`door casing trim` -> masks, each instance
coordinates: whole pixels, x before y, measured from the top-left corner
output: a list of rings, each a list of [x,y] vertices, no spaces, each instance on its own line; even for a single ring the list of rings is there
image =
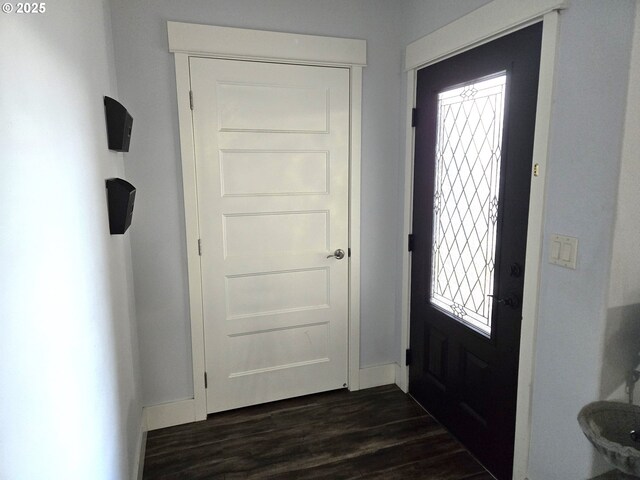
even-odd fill
[[[534,138],[533,165],[538,165],[538,176],[532,173],[527,238],[526,267],[524,282],[522,321],[519,362],[513,479],[523,479],[527,477],[531,428],[531,402],[534,376],[535,342],[539,296],[540,268],[542,264],[543,228],[546,175],[550,130],[559,10],[565,8],[565,2],[558,0],[531,0],[527,2],[514,2],[510,0],[496,0],[406,46],[405,53],[405,67],[407,74],[406,135],[405,139],[404,180],[403,239],[412,232],[414,144],[414,129],[410,126],[412,110],[415,106],[417,70],[473,48],[542,20],[543,26],[538,93]],[[409,348],[411,256],[407,249],[403,249],[402,259],[401,336],[401,353]],[[396,382],[403,391],[408,392],[409,370],[402,357]]]
[[[350,69],[350,148],[349,171],[349,246],[351,253],[349,260],[348,320],[349,324],[348,357],[348,388],[353,391],[360,389],[360,222],[362,70],[366,63],[366,41],[362,40],[282,33],[176,22],[168,21],[167,26],[170,52],[174,53],[184,202],[190,314],[193,379],[194,391],[193,401],[194,421],[203,420],[207,417],[206,393],[204,381],[205,365],[204,323],[201,266],[198,248],[199,231],[196,180],[195,150],[189,93],[190,85],[189,57],[193,56],[240,60],[247,60],[306,65],[345,67]]]

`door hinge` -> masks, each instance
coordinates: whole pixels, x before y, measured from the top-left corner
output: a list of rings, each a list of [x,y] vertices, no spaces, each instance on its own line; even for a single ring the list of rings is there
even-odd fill
[[[405,354],[405,365],[409,366],[412,362],[412,358],[411,351],[410,349],[406,349]]]
[[[414,238],[413,234],[409,234],[408,237],[408,251],[411,252],[413,251],[414,247]]]
[[[417,108],[413,108],[412,110],[411,121],[411,125],[412,127],[416,127],[417,125]]]
[[[202,244],[201,239],[198,239],[198,255],[201,256],[202,256]]]
[[[208,387],[208,385],[207,372],[204,372],[204,384],[206,390]]]
[[[193,111],[194,110],[193,93],[190,89],[189,94],[190,109]]]

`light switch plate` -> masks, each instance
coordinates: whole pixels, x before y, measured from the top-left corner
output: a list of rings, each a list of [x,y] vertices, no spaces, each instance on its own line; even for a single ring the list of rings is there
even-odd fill
[[[572,269],[576,269],[577,254],[578,242],[577,238],[564,235],[553,234],[551,237],[550,248],[549,263]]]

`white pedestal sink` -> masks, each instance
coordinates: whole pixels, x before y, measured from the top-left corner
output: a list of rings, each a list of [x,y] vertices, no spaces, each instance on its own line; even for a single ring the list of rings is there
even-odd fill
[[[578,416],[578,421],[583,432],[598,451],[604,456],[606,460],[624,474],[617,478],[626,479],[640,478],[640,407],[619,402],[597,401],[584,406]],[[638,441],[634,441],[632,431],[638,432]]]

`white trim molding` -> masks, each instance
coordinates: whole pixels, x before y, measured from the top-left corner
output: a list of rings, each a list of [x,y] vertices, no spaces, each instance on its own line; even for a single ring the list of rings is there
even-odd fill
[[[526,262],[527,267],[525,271],[519,365],[513,479],[526,480],[529,457],[531,426],[531,400],[534,374],[535,336],[538,312],[540,269],[542,263],[543,229],[545,191],[550,119],[554,94],[553,86],[558,28],[558,11],[567,7],[564,0],[494,0],[484,6],[407,46],[405,54],[405,65],[407,72],[407,88],[403,236],[407,237],[412,231],[414,132],[411,126],[411,110],[415,105],[416,77],[418,69],[430,65],[537,22],[543,21],[543,30],[533,156],[533,164],[537,165],[538,175],[532,175],[528,224]],[[401,352],[409,347],[411,255],[404,251],[402,269]],[[403,357],[396,374],[396,382],[404,391],[408,391],[408,368]]]
[[[195,420],[205,420],[207,415],[205,386],[204,381],[205,365],[204,322],[201,283],[200,260],[198,249],[199,229],[196,181],[195,148],[192,137],[193,128],[190,106],[190,87],[189,56],[184,54],[175,55],[176,83],[178,108],[180,142],[181,150],[186,239],[187,245],[187,262],[189,294],[194,399]]]
[[[138,454],[136,457],[132,474],[131,478],[135,480],[143,480],[144,462],[146,450],[147,431],[143,428],[141,428],[137,448]]]
[[[405,152],[404,198],[403,219],[403,236],[405,240],[412,231],[413,202],[414,130],[411,126],[412,118],[412,110],[415,105],[416,95],[416,82],[417,70],[412,70],[407,73],[407,103],[405,123],[406,127]],[[409,347],[410,302],[411,256],[407,248],[402,248],[402,266],[401,289],[402,293],[401,302],[401,361],[396,376],[396,384],[407,394],[409,386],[409,370],[406,364],[406,357],[404,353]]]
[[[531,404],[534,375],[535,344],[539,299],[539,288],[541,268],[543,261],[543,223],[544,219],[546,176],[553,97],[554,73],[556,57],[558,29],[558,12],[550,12],[544,15],[535,129],[534,134],[533,164],[538,166],[538,177],[532,176],[530,197],[526,251],[520,349],[515,434],[514,467],[514,479],[526,478],[529,456],[531,425]]]
[[[362,94],[362,66],[352,66],[350,77],[351,102],[350,123],[349,212],[349,246],[351,254],[349,260],[349,304],[348,387],[350,391],[356,391],[360,389],[360,278],[361,210],[361,148]]]
[[[366,66],[366,40],[360,40],[245,29],[186,23],[167,21],[170,53],[202,54],[206,56],[214,55],[218,58],[227,58],[268,61],[285,61],[289,63],[353,66]]]
[[[146,424],[146,430],[150,431],[168,427],[192,422],[196,421],[195,403],[193,399],[185,400],[150,406],[143,407],[143,417]]]
[[[395,362],[390,364],[386,364],[375,366],[362,368],[359,372],[360,380],[360,388],[364,389],[393,384],[395,383],[396,366]]]
[[[204,377],[205,371],[204,321],[202,303],[201,267],[198,246],[199,233],[195,154],[192,120],[189,97],[190,85],[189,56],[311,65],[347,67],[350,72],[350,114],[349,245],[351,254],[349,261],[349,294],[348,389],[357,391],[360,387],[360,237],[362,69],[366,64],[366,40],[316,36],[223,27],[167,21],[169,51],[175,54],[176,81],[186,230],[194,394],[193,399],[178,403],[180,407],[172,407],[172,404],[150,407],[147,419],[149,429],[206,419],[207,411]]]
[[[566,8],[566,0],[495,0],[475,10],[455,21],[413,42],[406,47],[405,58],[405,70],[412,70],[441,60],[522,28],[528,24],[540,21],[545,14]]]

